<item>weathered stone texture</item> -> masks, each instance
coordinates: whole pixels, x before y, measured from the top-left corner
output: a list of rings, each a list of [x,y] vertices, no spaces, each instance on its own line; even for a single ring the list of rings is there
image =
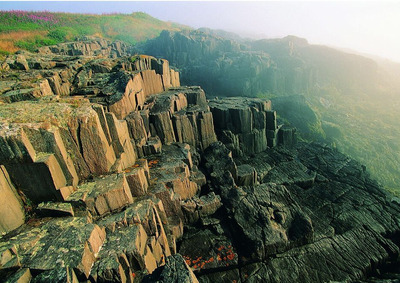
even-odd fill
[[[317,282],[360,280],[384,263],[397,261],[400,253],[397,236],[400,230],[398,199],[390,195],[368,177],[365,167],[325,145],[296,143],[296,129],[277,124],[277,113],[271,109],[271,103],[262,99],[238,98],[213,99],[209,104],[201,87],[180,87],[179,73],[170,68],[168,61],[144,55],[127,56],[131,50],[124,44],[86,38],[82,41],[41,48],[39,54],[24,52],[7,56],[0,64],[3,79],[0,83],[0,180],[0,281],[27,282],[197,282],[194,272],[202,282]],[[253,59],[268,63],[268,57],[250,53],[240,57],[244,64],[251,64]],[[236,52],[240,47],[229,41],[218,41],[226,52]],[[215,54],[215,46],[204,39],[205,54]],[[222,60],[219,64],[232,74],[236,72],[228,61]],[[189,54],[181,53],[174,59],[186,61]],[[253,69],[252,76],[264,70]],[[199,49],[188,51],[199,55]]]
[[[75,202],[81,201],[85,203],[89,211],[94,215],[102,215],[122,208],[132,203],[133,202],[131,190],[124,174],[116,174],[97,178],[90,182],[83,184],[78,187],[77,191],[69,196],[68,201]]]
[[[190,267],[186,263],[180,254],[176,254],[171,256],[166,259],[166,264],[163,266],[158,268],[154,273],[150,275],[145,277],[142,282],[156,282],[173,283],[184,282],[191,283],[195,283],[199,282]]]
[[[210,101],[210,107],[215,123],[216,131],[221,141],[237,156],[245,154],[252,154],[261,152],[267,149],[268,145],[270,147],[277,145],[269,141],[276,138],[275,128],[273,126],[276,122],[276,117],[269,113],[276,113],[270,110],[271,106],[270,101],[266,101],[259,99],[251,98],[225,98],[223,99],[215,99]],[[271,129],[273,132],[272,136],[269,136]]]
[[[0,168],[0,234],[7,233],[17,228],[23,224],[25,220],[25,213],[24,208],[22,202],[9,177],[5,167],[1,165]]]

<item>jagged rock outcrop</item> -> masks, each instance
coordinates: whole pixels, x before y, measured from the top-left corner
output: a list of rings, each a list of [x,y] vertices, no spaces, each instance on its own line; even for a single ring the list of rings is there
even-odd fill
[[[7,233],[17,228],[22,225],[25,221],[25,213],[22,201],[19,196],[10,179],[5,167],[2,164],[0,167],[0,203],[1,201],[0,210],[0,234]]]
[[[230,98],[215,98],[209,102],[210,108],[214,118],[216,131],[219,138],[236,156],[244,155],[250,155],[264,151],[269,147],[275,147],[280,143],[290,147],[296,143],[296,138],[295,129],[286,127],[281,131],[282,125],[277,126],[276,112],[271,109],[271,101],[253,98],[242,98],[232,97]]]
[[[95,39],[85,38],[84,41],[60,44],[56,46],[44,47],[37,53],[21,52],[17,55],[11,55],[2,63],[2,68],[10,71],[4,75],[1,83],[0,100],[7,103],[25,100],[29,100],[52,95],[66,96],[71,95],[88,97],[92,102],[100,103],[108,107],[107,109],[115,114],[118,119],[122,119],[131,112],[141,108],[147,96],[167,90],[171,87],[180,86],[179,73],[169,67],[168,61],[163,59],[159,60],[151,56],[135,55],[132,50],[120,42],[110,42],[103,39]]]
[[[241,40],[223,32],[199,29],[190,31],[163,31],[159,37],[148,41],[141,46],[142,52],[169,60],[172,64],[180,69],[183,77],[183,83],[190,85],[200,85],[210,94],[220,96],[240,96],[255,97],[260,94],[269,93],[273,94],[290,95],[309,92],[310,88],[335,85],[337,88],[344,89],[355,86],[366,91],[372,88],[376,89],[378,80],[378,66],[373,60],[339,51],[325,46],[311,45],[305,39],[292,36],[282,38],[254,40],[245,39]]]
[[[276,80],[276,66],[267,53],[250,51],[248,47],[233,40],[225,39],[221,37],[211,35],[198,30],[192,31],[183,31],[177,32],[163,31],[158,38],[150,40],[145,44],[141,48],[144,53],[159,57],[165,58],[171,62],[180,69],[183,75],[183,82],[187,85],[200,85],[210,94],[216,95],[233,96],[255,95],[261,90],[264,92],[269,91],[273,92],[277,89]]]
[[[197,283],[198,281],[192,271],[185,262],[183,258],[179,254],[175,254],[175,255],[168,257],[164,266],[158,268],[153,274],[147,277],[146,276],[142,282],[162,282],[164,283],[171,282],[169,283],[178,282]]]
[[[359,279],[384,261],[397,258],[399,251],[397,235],[399,227],[398,218],[399,206],[390,195],[378,187],[376,183],[370,179],[361,165],[356,162],[326,146],[318,144],[302,144],[295,149],[279,147],[267,150],[253,157],[243,157],[233,160],[228,149],[221,143],[209,147],[204,155],[204,161],[215,193],[221,196],[222,208],[212,222],[203,221],[202,236],[197,235],[196,231],[185,235],[180,252],[189,258],[192,266],[197,267],[201,281],[210,282],[221,276],[239,281],[298,282],[325,282],[331,280],[342,281]],[[238,166],[250,165],[257,173],[261,184],[239,187],[232,171],[225,165],[237,163],[242,164]],[[228,272],[209,264],[216,258],[211,256],[209,251],[216,247],[223,252],[227,247],[219,243],[228,237],[232,242],[228,247],[231,251],[231,265],[227,255],[217,254],[218,261],[227,260]],[[206,245],[204,249],[191,249],[187,247]],[[276,174],[275,170],[280,170],[287,175]],[[290,272],[283,266],[293,266]],[[221,162],[215,163],[215,155]]]
[[[53,279],[132,282],[165,264],[165,259],[176,251],[176,240],[182,236],[185,219],[180,204],[181,200],[195,197],[206,177],[196,167],[197,162],[190,152],[203,149],[216,140],[212,117],[206,102],[204,93],[199,87],[179,88],[179,74],[168,67],[168,62],[144,55],[110,59],[104,57],[116,57],[113,49],[123,48],[103,41],[59,45],[39,54],[22,53],[16,56],[15,64],[11,55],[3,65],[18,73],[22,82],[12,82],[10,74],[5,74],[3,83],[11,87],[3,89],[3,97],[9,96],[9,92],[30,85],[28,78],[33,75],[44,79],[49,90],[34,96],[19,95],[15,100],[3,100],[1,115],[0,160],[2,171],[2,193],[6,202],[2,207],[1,234],[17,229],[1,241],[2,261],[0,267],[1,278],[31,278],[35,282],[47,282]],[[25,223],[25,207],[28,211],[33,204],[35,209],[28,215],[34,219]],[[171,126],[169,136],[165,127],[169,122]],[[179,118],[189,123],[176,123]],[[190,142],[192,146],[177,142]],[[187,139],[189,133],[193,139]],[[52,256],[45,256],[48,251]]]
[[[111,42],[105,39],[95,38],[96,37],[85,36],[87,37],[82,37],[79,41],[67,43],[62,43],[55,46],[47,46],[39,48],[38,52],[41,54],[53,54],[73,56],[98,56],[114,58],[119,57],[125,56],[129,56],[133,51],[131,46],[121,41]]]
[[[40,54],[22,53],[8,57],[2,65],[7,70],[2,76],[0,123],[0,233],[0,278],[13,282],[87,282],[199,282],[213,282],[220,280],[227,282],[324,282],[362,279],[372,270],[388,261],[396,261],[400,253],[397,237],[400,231],[399,206],[393,198],[368,177],[363,166],[326,146],[318,144],[296,144],[295,129],[279,126],[269,100],[242,98],[216,99],[208,102],[201,87],[181,87],[178,74],[170,68],[168,61],[143,55],[118,57],[128,49],[101,41],[60,45]],[[27,89],[35,89],[35,96],[22,91]],[[232,52],[238,47],[227,45]],[[288,273],[287,266],[294,267]]]

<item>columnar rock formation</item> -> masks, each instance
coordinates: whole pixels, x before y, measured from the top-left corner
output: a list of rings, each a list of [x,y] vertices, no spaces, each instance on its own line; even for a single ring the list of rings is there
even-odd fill
[[[179,73],[169,68],[168,61],[143,55],[111,59],[122,54],[121,45],[101,41],[65,44],[40,50],[40,54],[24,53],[8,57],[3,64],[2,94],[0,152],[2,205],[0,209],[2,235],[18,228],[14,234],[0,243],[2,259],[0,271],[2,277],[34,277],[39,283],[54,278],[75,278],[82,280],[131,282],[163,265],[167,257],[176,251],[176,240],[182,236],[185,217],[181,208],[181,201],[190,200],[198,195],[200,186],[205,184],[205,177],[197,168],[196,148],[201,151],[216,141],[212,116],[203,91],[198,87],[179,87]],[[42,216],[65,217],[49,219]],[[25,217],[31,218],[25,225]],[[29,212],[26,217],[24,208]]]
[[[159,280],[197,282],[196,276],[205,282],[214,282],[218,277],[230,281],[302,281],[307,282],[359,279],[371,269],[398,256],[399,250],[395,237],[400,230],[396,216],[400,209],[380,187],[370,180],[360,165],[326,147],[319,145],[296,145],[295,129],[278,126],[270,101],[242,98],[218,99],[208,102],[201,87],[181,87],[178,73],[170,69],[168,61],[143,55],[119,57],[127,52],[126,47],[100,40],[64,44],[43,49],[38,54],[24,53],[9,56],[2,64],[0,128],[0,277],[8,282],[88,282],[153,282]],[[291,273],[281,266],[295,266]]]
[[[211,100],[209,104],[214,118],[216,130],[220,140],[236,155],[245,155],[257,153],[264,151],[269,147],[275,147],[279,142],[288,146],[294,145],[296,142],[295,129],[291,128],[286,128],[279,136],[280,139],[278,141],[278,133],[281,126],[277,126],[276,112],[271,109],[271,101],[253,98],[240,98],[234,97],[220,99],[218,98]]]
[[[209,94],[221,96],[240,96],[255,97],[260,94],[269,93],[273,94],[290,95],[309,92],[313,87],[334,86],[340,89],[356,85],[365,91],[375,89],[378,82],[378,67],[376,62],[361,56],[357,56],[328,47],[309,44],[306,39],[289,36],[280,39],[276,38],[256,40],[241,38],[237,35],[231,35],[215,30],[200,29],[196,30],[170,31],[165,30],[156,38],[147,41],[140,47],[144,53],[165,58],[181,70],[183,77],[183,82],[187,84],[200,84]]]
[[[0,234],[6,233],[13,230],[17,228],[23,224],[25,220],[25,213],[22,202],[13,185],[4,166],[2,164],[0,167],[0,201],[1,205],[0,216]]]

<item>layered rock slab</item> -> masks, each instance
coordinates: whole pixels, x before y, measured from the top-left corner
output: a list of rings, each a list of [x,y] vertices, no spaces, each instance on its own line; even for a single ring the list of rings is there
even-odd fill
[[[393,215],[398,214],[399,208],[389,195],[381,189],[370,179],[361,165],[356,162],[326,146],[318,144],[307,145],[303,144],[295,150],[280,148],[270,149],[253,159],[246,159],[264,178],[258,179],[262,184],[249,187],[237,187],[236,180],[223,162],[216,163],[212,155],[219,156],[219,160],[233,160],[228,152],[219,147],[211,147],[205,154],[205,166],[214,182],[216,192],[220,194],[225,212],[221,211],[215,216],[226,225],[216,230],[225,235],[233,235],[233,249],[237,251],[239,261],[237,266],[233,266],[224,276],[232,275],[235,280],[280,282],[284,281],[307,282],[323,282],[331,280],[355,280],[363,277],[372,268],[391,258],[396,258],[399,253],[394,230],[398,229],[398,221],[393,221]],[[205,282],[223,274],[217,269],[204,273],[197,273]],[[313,171],[314,180],[304,185],[302,174]],[[283,179],[273,172],[275,168],[288,172]],[[299,172],[293,170],[291,161],[301,164]],[[290,273],[284,266],[294,266]],[[241,164],[246,164],[246,160],[239,159]],[[386,210],[378,212],[383,205]],[[268,162],[268,167],[264,166],[263,162]],[[222,178],[216,176],[226,176]]]
[[[4,166],[0,166],[0,223],[0,234],[7,233],[17,228],[22,225],[25,221],[25,213],[22,201],[16,191],[12,183],[11,182],[5,167]]]
[[[160,137],[161,141],[166,144],[174,142],[186,143],[194,147],[204,150],[211,144],[217,140],[214,130],[213,118],[206,101],[206,97],[204,91],[198,87],[181,87],[179,88],[172,88],[167,92],[151,97],[147,102],[145,108],[150,109],[149,119],[152,135],[156,135]]]
[[[245,155],[249,155],[261,152],[265,150],[269,147],[275,147],[278,143],[278,128],[276,118],[276,112],[271,110],[271,102],[265,100],[253,98],[247,98],[229,97],[227,98],[215,98],[209,102],[210,107],[215,123],[216,131],[220,139],[236,156]]]
[[[56,219],[45,222],[37,228],[29,228],[24,232],[10,239],[9,242],[2,243],[1,248],[3,254],[9,251],[15,256],[2,263],[1,272],[5,272],[16,267],[29,267],[29,269],[39,272],[56,269],[60,266],[68,266],[72,268],[82,276],[89,276],[90,271],[95,259],[96,255],[102,246],[105,239],[105,230],[96,225],[89,222],[84,218],[69,218],[60,220]],[[15,258],[18,263],[10,265]]]

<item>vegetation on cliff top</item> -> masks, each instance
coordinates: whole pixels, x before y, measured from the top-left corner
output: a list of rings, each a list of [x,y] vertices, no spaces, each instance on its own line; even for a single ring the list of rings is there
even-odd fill
[[[0,11],[0,54],[12,53],[20,49],[24,49],[33,51],[39,47],[73,40],[78,37],[83,36],[96,36],[111,40],[121,40],[127,43],[134,44],[141,41],[158,36],[162,30],[177,30],[186,29],[187,27],[174,23],[161,21],[141,12],[137,12],[130,14],[102,14],[104,15],[61,13],[17,11]]]

